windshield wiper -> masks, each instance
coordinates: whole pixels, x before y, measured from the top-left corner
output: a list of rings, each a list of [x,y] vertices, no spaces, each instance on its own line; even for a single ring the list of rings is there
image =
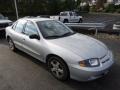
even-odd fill
[[[66,33],[60,36],[67,36],[75,34],[75,32],[68,32]]]
[[[71,33],[73,32],[68,32],[62,35],[58,35],[48,36],[44,37],[47,39],[54,39],[67,36],[75,34],[75,32]]]
[[[47,36],[44,38],[48,39],[52,39],[59,38],[62,36],[55,35],[53,36]]]

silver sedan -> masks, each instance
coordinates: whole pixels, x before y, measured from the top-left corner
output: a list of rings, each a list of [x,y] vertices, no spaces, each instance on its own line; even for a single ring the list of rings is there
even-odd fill
[[[6,37],[9,43],[9,46],[11,50],[16,51],[17,49],[21,50],[26,53],[43,62],[46,63],[50,72],[56,79],[61,80],[66,80],[70,78],[81,81],[86,81],[93,80],[99,78],[103,76],[107,73],[114,62],[113,59],[113,55],[111,51],[106,47],[106,45],[99,41],[91,37],[81,34],[76,33],[62,23],[61,22],[50,19],[44,18],[22,18],[15,22],[13,25],[6,28]]]

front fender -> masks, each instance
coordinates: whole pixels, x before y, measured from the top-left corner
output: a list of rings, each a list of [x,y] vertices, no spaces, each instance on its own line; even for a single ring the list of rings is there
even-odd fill
[[[47,53],[46,52],[45,58],[46,60],[47,55],[51,54],[56,55],[60,57],[68,64],[73,64],[77,63],[81,60],[83,60],[83,58],[66,49],[58,46],[56,45],[49,45],[49,47],[51,47]]]

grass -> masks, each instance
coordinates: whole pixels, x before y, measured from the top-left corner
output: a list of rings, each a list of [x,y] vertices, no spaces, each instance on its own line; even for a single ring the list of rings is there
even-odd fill
[[[90,35],[90,36],[100,39],[107,39],[116,40],[120,40],[120,35],[116,36],[118,35],[113,35],[101,33],[97,34],[99,35],[93,36],[95,35]]]

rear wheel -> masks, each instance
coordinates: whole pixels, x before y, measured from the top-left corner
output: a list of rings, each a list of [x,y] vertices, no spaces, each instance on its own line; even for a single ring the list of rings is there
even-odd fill
[[[55,56],[53,56],[49,58],[47,63],[48,67],[49,70],[54,77],[59,80],[64,81],[68,79],[69,77],[69,71],[67,66],[64,61],[60,58]]]
[[[16,51],[16,47],[15,47],[14,43],[11,38],[8,38],[9,47],[12,51]]]
[[[69,23],[67,19],[66,19],[62,22],[65,23]]]

